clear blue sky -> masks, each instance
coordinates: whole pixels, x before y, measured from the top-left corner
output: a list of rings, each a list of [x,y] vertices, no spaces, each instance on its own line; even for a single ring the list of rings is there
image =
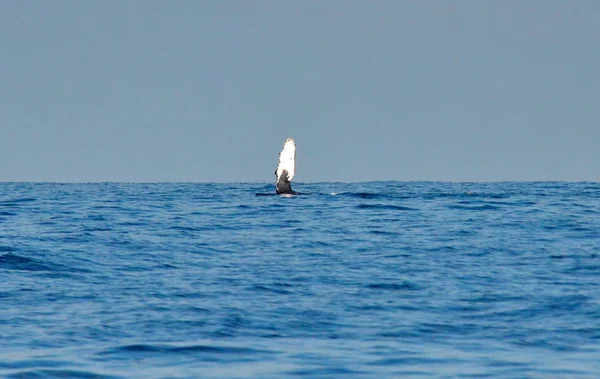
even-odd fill
[[[296,181],[438,180],[447,181],[554,180],[600,180],[600,1],[509,0],[503,1],[354,1],[350,0],[308,1],[118,1],[38,1],[0,1],[0,181],[178,181],[211,182],[273,181],[278,152],[287,137],[294,137],[298,146]]]

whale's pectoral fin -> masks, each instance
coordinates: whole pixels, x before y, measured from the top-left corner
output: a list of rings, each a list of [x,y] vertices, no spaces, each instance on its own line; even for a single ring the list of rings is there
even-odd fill
[[[291,188],[291,181],[293,180],[295,172],[295,162],[296,148],[294,140],[292,138],[288,138],[285,142],[282,150],[279,154],[279,164],[275,172],[276,178],[276,190],[277,194],[296,194]]]
[[[276,190],[277,194],[292,194],[296,193],[291,189],[291,183],[288,179],[289,174],[288,174],[287,170],[283,170],[281,174],[277,179],[276,186]]]

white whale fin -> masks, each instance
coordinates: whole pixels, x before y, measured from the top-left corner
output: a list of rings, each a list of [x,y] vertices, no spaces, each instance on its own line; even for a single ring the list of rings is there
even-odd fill
[[[291,189],[291,182],[295,174],[295,164],[296,148],[295,141],[291,138],[287,138],[283,146],[283,150],[279,154],[279,164],[275,172],[276,178],[276,190],[278,194],[292,194],[296,193]]]

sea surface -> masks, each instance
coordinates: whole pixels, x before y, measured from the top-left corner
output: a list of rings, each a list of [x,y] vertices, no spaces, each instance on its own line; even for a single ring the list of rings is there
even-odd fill
[[[305,194],[296,196],[255,196],[274,191],[274,184],[256,183],[222,184],[164,183],[146,184],[102,183],[82,184],[0,183],[0,378],[308,378],[600,378],[600,183],[526,182],[480,183],[411,182],[371,182],[367,183],[296,183],[294,189]]]

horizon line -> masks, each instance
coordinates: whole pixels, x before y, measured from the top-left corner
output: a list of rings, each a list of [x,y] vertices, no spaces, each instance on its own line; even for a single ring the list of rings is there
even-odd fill
[[[372,180],[350,181],[298,181],[293,183],[298,184],[311,184],[334,183],[341,184],[364,183],[387,183],[391,182],[406,183],[600,183],[600,181],[588,180],[561,180],[548,179],[544,180],[453,180]],[[91,181],[28,181],[0,181],[0,184],[274,184],[270,181],[184,181],[123,181],[119,180],[113,181],[109,180]]]

